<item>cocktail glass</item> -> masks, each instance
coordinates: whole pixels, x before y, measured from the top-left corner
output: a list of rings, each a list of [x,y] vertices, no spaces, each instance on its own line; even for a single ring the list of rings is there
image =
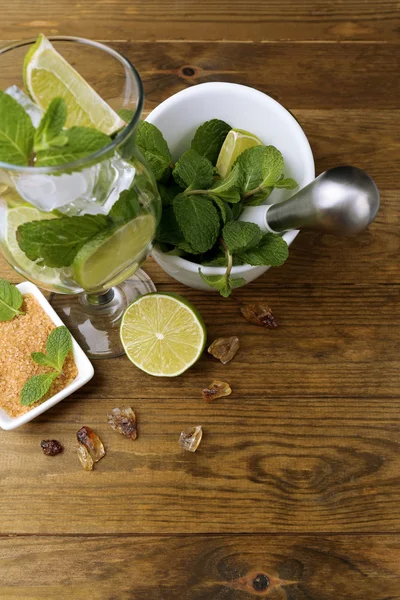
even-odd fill
[[[100,43],[80,38],[57,36],[49,38],[56,49],[115,111],[126,109],[132,111],[125,128],[116,134],[109,145],[90,155],[68,164],[40,168],[32,166],[22,167],[0,162],[0,247],[7,261],[19,274],[52,293],[50,302],[91,358],[113,357],[124,353],[119,338],[120,321],[126,307],[138,296],[156,290],[151,280],[139,267],[150,252],[160,213],[161,205],[155,181],[135,143],[135,135],[142,111],[144,99],[142,83],[134,66],[119,52]],[[16,235],[18,227],[25,222],[94,214],[108,214],[122,192],[129,189],[134,192],[141,208],[137,217],[112,232],[90,241],[91,247],[84,247],[82,264],[53,268],[30,260],[19,246]],[[24,89],[23,76],[23,63],[25,55],[35,40],[28,40],[9,45],[0,50],[0,87],[24,105],[36,128],[41,116],[41,110],[31,102]]]

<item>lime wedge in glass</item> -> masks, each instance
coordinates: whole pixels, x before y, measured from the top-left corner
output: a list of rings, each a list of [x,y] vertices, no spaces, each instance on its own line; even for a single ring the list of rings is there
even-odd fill
[[[57,269],[45,266],[41,266],[29,259],[19,246],[16,237],[17,228],[22,224],[27,222],[41,220],[47,220],[56,218],[54,214],[43,212],[29,205],[20,205],[7,211],[4,240],[5,244],[5,252],[6,256],[17,271],[22,271],[22,274],[26,273],[29,278],[41,282],[44,286],[48,285],[55,286],[61,285],[60,277]]]
[[[122,282],[127,276],[126,271],[132,264],[136,264],[135,271],[137,267],[137,259],[147,248],[154,238],[156,226],[155,218],[150,214],[143,214],[114,230],[101,232],[84,245],[76,256],[72,264],[75,281],[85,290],[92,292],[100,291],[104,285],[111,286],[121,282],[118,276],[122,273]]]
[[[206,341],[206,328],[201,316],[193,306],[180,296],[164,293],[151,293],[141,297],[131,304],[126,310],[123,317],[120,330],[122,343],[127,356],[136,366],[150,375],[172,377],[180,375],[195,363],[201,355],[204,349]]]
[[[47,38],[41,34],[36,42],[29,50],[24,61],[24,80],[25,86],[33,101],[45,111],[53,98],[61,97],[65,100],[67,107],[67,118],[66,127],[79,126],[96,128],[106,134],[111,135],[126,125],[118,115],[97,93],[85,80],[56,50]]]
[[[230,171],[234,163],[239,155],[246,150],[255,146],[262,145],[262,141],[255,135],[246,131],[239,129],[231,129],[226,137],[219,154],[216,165],[217,171],[222,178],[225,178]]]

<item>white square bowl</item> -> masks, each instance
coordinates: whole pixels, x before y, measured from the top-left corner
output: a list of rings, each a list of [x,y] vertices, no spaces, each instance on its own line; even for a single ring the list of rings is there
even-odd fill
[[[94,369],[86,355],[73,337],[72,339],[72,349],[75,363],[78,370],[78,374],[74,381],[50,398],[21,416],[13,418],[8,415],[4,410],[0,408],[0,427],[5,430],[11,430],[19,427],[29,422],[86,384],[94,376]],[[32,294],[56,326],[60,326],[64,325],[62,321],[51,306],[37,286],[29,282],[23,282],[16,286],[22,294]]]

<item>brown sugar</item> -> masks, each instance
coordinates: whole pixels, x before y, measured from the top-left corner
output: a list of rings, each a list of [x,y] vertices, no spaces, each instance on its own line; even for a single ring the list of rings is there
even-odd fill
[[[22,415],[63,389],[77,377],[78,371],[71,352],[66,359],[63,368],[64,376],[57,377],[51,386],[47,394],[39,401],[29,406],[22,406],[20,402],[20,393],[25,383],[30,377],[51,371],[51,368],[36,364],[31,357],[32,352],[45,352],[46,344],[49,334],[56,326],[32,294],[26,294],[21,309],[25,314],[6,322],[0,322],[0,406],[9,416],[14,417]]]

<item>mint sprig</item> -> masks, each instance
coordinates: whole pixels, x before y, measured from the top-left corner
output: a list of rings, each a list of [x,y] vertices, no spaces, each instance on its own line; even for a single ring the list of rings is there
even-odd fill
[[[35,131],[30,118],[21,105],[12,97],[0,90],[0,161],[19,166],[28,166],[31,159]]]
[[[192,190],[193,190],[210,188],[213,183],[215,170],[211,162],[206,158],[200,155],[194,149],[190,149],[184,152],[176,164],[172,174],[175,181],[178,185],[185,189],[187,194]]]
[[[161,132],[153,125],[145,121],[139,122],[139,124],[136,136],[136,142],[139,149],[142,153],[153,173],[156,181],[159,181],[163,176],[171,164],[172,158],[167,144]]]
[[[68,142],[68,138],[62,131],[65,125],[67,117],[67,107],[63,98],[54,98],[51,102],[41,120],[38,127],[35,132],[34,139],[34,151],[36,152],[44,151],[53,146],[59,147],[64,145]]]
[[[173,208],[176,219],[185,239],[195,251],[204,252],[212,248],[217,239],[220,227],[220,222],[218,213],[211,199],[204,196],[188,196],[181,194],[174,199]]]
[[[225,122],[218,119],[212,119],[202,124],[197,130],[191,143],[191,148],[197,152],[200,155],[206,158],[214,165],[217,163],[218,156],[224,141],[231,128],[232,127]]]
[[[72,339],[69,330],[64,326],[60,326],[51,331],[46,342],[46,353],[38,352],[31,353],[32,358],[38,365],[50,367],[54,370],[50,372],[34,376],[27,380],[22,389],[20,397],[21,405],[28,406],[40,400],[49,390],[54,380],[58,377],[63,375],[62,368],[66,359],[72,348]]]
[[[0,279],[0,321],[8,321],[14,318],[15,316],[25,314],[20,309],[23,302],[23,297],[18,288],[7,281],[3,279]]]

